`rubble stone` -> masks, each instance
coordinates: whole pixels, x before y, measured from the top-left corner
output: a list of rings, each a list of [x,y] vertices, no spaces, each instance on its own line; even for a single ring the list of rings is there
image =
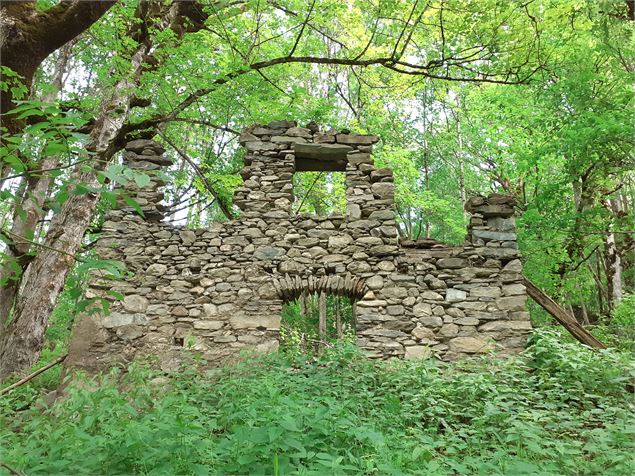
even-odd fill
[[[125,193],[142,205],[143,217],[123,203],[107,214],[102,234],[95,248],[99,257],[123,261],[130,275],[119,282],[94,277],[87,292],[92,296],[112,299],[111,290],[125,297],[112,303],[110,315],[84,316],[76,321],[68,365],[85,365],[93,371],[114,364],[123,354],[128,358],[151,354],[173,363],[189,358],[180,349],[189,338],[212,366],[237,358],[244,347],[263,353],[277,349],[283,304],[300,294],[286,295],[287,281],[299,282],[304,291],[317,284],[336,294],[349,295],[353,281],[363,287],[354,294],[358,345],[371,356],[419,358],[434,355],[446,360],[492,351],[494,341],[503,353],[519,353],[531,329],[513,216],[514,201],[506,196],[473,197],[465,206],[472,213],[466,246],[401,247],[399,241],[393,200],[394,186],[391,170],[374,168],[370,149],[379,137],[329,131],[321,133],[315,125],[303,128],[291,121],[276,121],[246,129],[239,140],[246,150],[243,184],[236,189],[233,203],[241,209],[241,218],[214,224],[204,229],[188,229],[161,222],[165,208],[158,171],[172,163],[161,145],[145,139],[126,144],[127,164],[152,177],[144,188],[130,180]],[[293,175],[299,166],[324,170],[341,170],[345,174],[347,214],[324,217],[294,215]]]

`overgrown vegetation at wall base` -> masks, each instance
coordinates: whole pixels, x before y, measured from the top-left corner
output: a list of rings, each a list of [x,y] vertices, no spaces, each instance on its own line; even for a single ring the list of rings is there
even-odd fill
[[[354,347],[345,344],[327,350],[319,359],[271,355],[210,372],[204,376],[191,369],[171,376],[158,375],[137,364],[122,376],[111,374],[98,385],[82,383],[69,389],[68,396],[43,413],[36,409],[0,416],[0,461],[26,474],[418,474],[434,475],[457,474],[623,475],[635,472],[635,451],[632,398],[625,388],[634,371],[630,354],[605,351],[594,353],[575,344],[563,344],[554,332],[537,331],[526,355],[503,360],[489,358],[446,365],[430,361],[373,361],[362,357]]]

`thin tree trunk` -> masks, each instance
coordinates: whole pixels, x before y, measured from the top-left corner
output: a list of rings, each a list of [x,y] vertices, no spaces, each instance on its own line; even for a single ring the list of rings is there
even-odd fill
[[[605,237],[605,255],[607,283],[607,292],[609,299],[609,313],[623,297],[622,284],[622,270],[621,257],[616,242],[616,236],[613,232],[615,223],[611,222],[608,228],[608,233]],[[615,199],[609,199],[605,201],[605,207],[612,213],[614,220],[620,215],[620,205]]]
[[[589,268],[594,278],[596,285],[598,304],[599,311],[600,315],[605,315],[605,314],[604,287],[601,277],[602,276],[601,269],[601,262],[602,258],[599,250],[594,251],[596,255],[595,262],[595,269],[593,269],[593,265],[589,264]]]
[[[605,242],[605,256],[606,264],[607,286],[607,292],[609,299],[609,312],[614,309],[615,305],[622,299],[622,293],[621,276],[622,274],[621,259],[617,251],[615,238],[615,234],[610,232],[606,235]]]
[[[342,340],[343,334],[341,315],[341,306],[340,299],[341,299],[338,295],[335,299],[335,310],[336,326],[337,338]]]
[[[52,176],[47,172],[41,173],[30,173],[25,180],[26,189],[22,199],[15,207],[10,233],[15,245],[5,250],[0,271],[0,282],[6,283],[0,290],[0,342],[18,291],[21,277],[32,258],[29,254],[33,244],[28,240],[21,240],[17,237],[25,237],[32,236],[34,240],[38,239],[34,232],[38,223],[44,216],[43,206],[50,193],[52,182]],[[43,97],[43,102],[49,103],[54,101],[63,85],[63,77],[66,71],[74,40],[61,47],[55,67],[55,72],[52,82],[53,90]],[[60,157],[56,156],[48,156],[39,161],[35,166],[34,170],[45,170],[59,166]]]
[[[582,316],[582,321],[583,325],[590,325],[590,322],[587,307],[584,301],[583,300],[581,304]]]
[[[74,256],[79,249],[85,232],[90,223],[92,213],[99,198],[96,193],[78,195],[70,194],[61,211],[54,216],[42,247],[31,263],[31,268],[15,306],[13,318],[0,343],[0,381],[12,374],[29,368],[37,361],[42,346],[48,318],[56,303],[68,273],[74,264]],[[144,59],[148,51],[148,45],[141,43],[132,57],[130,77],[118,81],[110,98],[103,103],[91,136],[91,143],[87,148],[94,152],[94,170],[79,170],[74,173],[73,183],[80,183],[90,187],[99,187],[96,177],[98,171],[105,169],[115,149],[115,141],[128,116],[131,96],[140,74]]]
[[[465,183],[465,173],[464,152],[462,130],[460,106],[460,98],[458,101],[458,107],[455,114],[456,122],[457,144],[458,148],[456,153],[459,165],[459,174],[458,181],[460,198],[463,205],[465,205],[467,198]],[[464,219],[467,220],[469,216],[468,212],[463,208]]]
[[[308,315],[308,296],[306,291],[303,291],[300,298],[300,310],[301,316],[306,318]]]
[[[327,312],[326,305],[326,293],[322,290],[319,295],[319,302],[318,307],[319,317],[318,330],[319,340],[325,342],[326,340],[326,322]]]
[[[71,194],[58,214],[54,216],[40,251],[30,265],[28,276],[23,282],[21,293],[16,302],[13,319],[0,344],[0,381],[15,372],[27,369],[37,361],[41,350],[48,318],[55,305],[90,222],[99,195],[92,193],[77,195]],[[133,97],[146,59],[153,46],[149,28],[143,29],[135,51],[131,53],[129,74],[116,84],[107,100],[103,101],[91,133],[88,149],[93,155],[94,164],[92,170],[77,169],[72,181],[90,187],[99,187],[96,174],[106,168],[112,156],[118,149],[117,142],[127,119]],[[168,12],[162,9],[163,4],[140,2],[136,13],[146,24],[154,22],[156,30],[162,30],[170,26],[179,16],[192,14],[193,2],[175,2],[168,6]]]
[[[635,232],[630,232],[624,233],[618,251],[622,260],[622,267],[624,271],[623,276],[624,292],[635,292]],[[620,217],[629,217],[633,218],[633,206],[629,199],[629,192],[632,200],[635,196],[635,187],[625,187],[618,197],[620,213]]]
[[[425,192],[430,192],[430,165],[429,161],[430,157],[429,150],[429,142],[427,138],[428,132],[427,105],[427,89],[424,89],[423,108],[423,145],[424,149],[423,160]],[[431,226],[428,214],[425,214],[424,224],[425,234],[425,239],[430,239]],[[420,235],[421,230],[419,230],[418,235]]]

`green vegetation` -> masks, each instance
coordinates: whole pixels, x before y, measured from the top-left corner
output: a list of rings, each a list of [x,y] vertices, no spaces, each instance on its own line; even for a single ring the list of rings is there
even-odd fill
[[[635,336],[635,155],[633,72],[635,55],[633,3],[621,0],[445,1],[379,0],[259,0],[188,2],[121,0],[95,14],[105,2],[28,2],[3,0],[0,15],[13,30],[1,47],[0,246],[0,372],[17,360],[9,351],[29,351],[19,372],[42,367],[67,352],[69,330],[76,315],[87,308],[107,308],[109,302],[83,296],[86,280],[95,269],[116,280],[125,272],[116,262],[96,259],[91,247],[116,200],[139,207],[114,187],[127,182],[147,183],[149,176],[123,167],[121,145],[131,138],[147,136],[163,142],[174,164],[165,175],[165,202],[170,220],[194,229],[229,219],[220,203],[230,208],[245,153],[238,145],[239,132],[252,124],[284,119],[379,135],[374,163],[394,170],[399,233],[402,239],[432,238],[447,243],[462,243],[465,233],[464,199],[494,191],[514,196],[523,273],[613,349],[594,353],[552,330],[552,319],[530,302],[531,319],[538,330],[526,355],[498,362],[487,357],[472,363],[368,362],[345,342],[315,355],[302,345],[301,334],[315,336],[316,313],[301,320],[298,304],[285,309],[282,352],[206,374],[190,369],[164,376],[139,365],[103,378],[100,386],[79,380],[66,397],[48,409],[38,398],[58,387],[61,365],[0,398],[0,463],[26,474],[176,474],[334,474],[634,474],[633,399],[624,387],[631,385]],[[342,174],[296,174],[294,212],[328,214],[344,211]],[[59,43],[65,31],[79,34]],[[29,325],[14,329],[20,318]],[[0,464],[0,476],[11,471]]]
[[[307,354],[317,351],[325,345],[329,346],[341,339],[350,343],[355,343],[355,324],[351,299],[331,295],[325,296],[325,333],[321,340],[319,333],[319,296],[311,295],[284,305],[281,319],[280,342],[281,349],[290,355]],[[338,315],[340,324],[338,329]]]
[[[552,331],[539,331],[525,356],[501,360],[486,357],[474,362],[440,364],[433,361],[373,361],[362,357],[354,347],[344,344],[328,349],[318,359],[280,354],[246,359],[243,363],[203,374],[191,367],[167,377],[136,364],[123,375],[115,373],[101,379],[100,387],[80,379],[68,389],[68,396],[46,411],[37,406],[16,414],[3,407],[0,419],[0,461],[27,474],[435,474],[600,474],[623,475],[635,472],[635,445],[631,395],[625,389],[634,368],[627,354],[614,351],[591,352],[574,343],[561,343],[561,337]]]

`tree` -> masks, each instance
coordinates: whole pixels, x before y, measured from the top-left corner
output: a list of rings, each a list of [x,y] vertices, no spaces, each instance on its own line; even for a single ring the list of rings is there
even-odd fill
[[[3,66],[9,68],[21,77],[24,83],[30,89],[36,71],[43,61],[53,52],[75,38],[92,25],[110,8],[115,4],[117,0],[98,0],[87,2],[75,0],[64,0],[46,11],[38,11],[35,0],[7,0],[0,3],[0,54]],[[10,91],[0,91],[0,111],[5,113],[13,108],[14,104],[12,95]],[[21,121],[4,117],[4,125],[10,133],[18,133],[22,127]]]
[[[348,6],[325,2],[300,5],[252,0],[243,2],[217,1],[207,5],[179,1],[171,5],[157,2],[121,3],[82,42],[81,64],[89,72],[88,87],[82,86],[77,100],[63,106],[81,111],[87,122],[79,127],[90,139],[76,159],[77,166],[65,170],[51,192],[58,203],[49,226],[42,230],[42,241],[33,234],[35,246],[29,248],[28,273],[22,263],[17,266],[15,289],[22,289],[14,304],[10,325],[0,346],[0,378],[30,365],[37,358],[46,321],[72,266],[101,195],[107,197],[109,181],[116,179],[108,168],[127,137],[152,136],[159,130],[162,138],[175,144],[179,159],[190,157],[187,148],[180,145],[183,125],[195,123],[217,130],[231,129],[276,115],[314,118],[329,116],[337,124],[339,102],[346,98],[358,121],[365,117],[361,75],[385,76],[405,84],[422,78],[470,83],[521,84],[542,68],[532,16],[520,6],[488,0],[477,5],[455,0],[441,3],[405,2],[371,5],[361,1]],[[314,98],[313,86],[323,87],[326,81],[322,71],[336,79],[348,70],[354,73],[357,93],[352,90],[328,91],[325,98]],[[201,178],[207,192],[219,196],[209,181]],[[23,173],[30,180],[42,171],[37,168]],[[3,266],[16,266],[9,255]],[[195,170],[200,178],[210,169]],[[506,42],[513,33],[515,43]],[[15,199],[16,211],[22,200]],[[189,159],[187,168],[196,162]]]

